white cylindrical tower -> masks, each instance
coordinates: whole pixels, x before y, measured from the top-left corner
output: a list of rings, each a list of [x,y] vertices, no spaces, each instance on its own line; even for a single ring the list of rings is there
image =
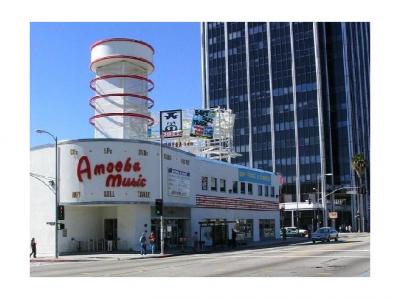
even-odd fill
[[[154,48],[148,44],[144,42],[132,39],[122,38],[112,38],[96,42],[91,48],[91,60],[90,69],[97,75],[90,83],[90,88],[95,91],[95,96],[90,99],[90,104],[95,110],[95,115],[90,118],[90,122],[95,128],[95,138],[147,139],[147,130],[154,122],[150,115],[148,109],[152,107],[155,102],[146,95],[153,89],[154,85],[148,77],[154,69],[153,60]]]

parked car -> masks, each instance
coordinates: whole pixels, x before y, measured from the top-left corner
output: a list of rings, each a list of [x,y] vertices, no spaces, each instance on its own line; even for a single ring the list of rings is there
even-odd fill
[[[284,227],[284,228],[286,231],[286,237],[294,237],[301,236],[303,237],[307,235],[308,233],[308,231],[304,229],[300,229],[296,227]],[[281,231],[281,237],[282,235],[282,229]]]
[[[333,240],[338,241],[338,236],[339,238],[338,232],[330,227],[322,227],[320,228],[312,234],[312,242],[315,243],[316,241],[329,242],[333,239]]]

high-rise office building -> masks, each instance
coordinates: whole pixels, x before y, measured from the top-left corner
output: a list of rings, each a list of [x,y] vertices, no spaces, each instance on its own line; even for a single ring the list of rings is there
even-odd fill
[[[370,92],[369,88],[370,60],[370,32],[369,23],[357,23],[237,22],[231,23],[209,22],[201,24],[202,42],[203,108],[219,107],[232,109],[236,116],[234,131],[234,150],[241,155],[230,162],[280,173],[286,178],[282,190],[282,207],[287,208],[283,214],[285,225],[316,226],[321,223],[323,198],[327,200],[328,211],[337,211],[336,225],[350,225],[354,228],[360,226],[359,221],[364,218],[366,229],[369,229],[369,168],[362,179],[367,191],[361,202],[357,194],[349,194],[348,189],[340,189],[332,195],[328,194],[341,187],[359,186],[356,175],[352,168],[352,157],[361,152],[369,162],[370,132]]]

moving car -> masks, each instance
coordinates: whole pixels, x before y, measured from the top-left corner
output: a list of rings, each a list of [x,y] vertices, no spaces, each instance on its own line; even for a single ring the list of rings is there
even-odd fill
[[[296,227],[287,227],[283,228],[286,230],[286,237],[294,237],[301,236],[303,237],[307,235],[308,233],[308,231],[304,229],[300,229]],[[282,229],[281,231],[281,237],[282,235]]]
[[[315,243],[316,241],[329,242],[333,239],[336,241],[338,241],[338,232],[330,227],[322,227],[320,228],[312,234],[312,242]]]

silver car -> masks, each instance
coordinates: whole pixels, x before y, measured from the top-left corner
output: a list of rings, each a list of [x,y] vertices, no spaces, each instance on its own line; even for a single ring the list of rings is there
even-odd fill
[[[338,232],[330,227],[322,227],[320,228],[312,234],[312,240],[314,244],[316,241],[329,242],[333,239],[336,241],[338,241]]]

